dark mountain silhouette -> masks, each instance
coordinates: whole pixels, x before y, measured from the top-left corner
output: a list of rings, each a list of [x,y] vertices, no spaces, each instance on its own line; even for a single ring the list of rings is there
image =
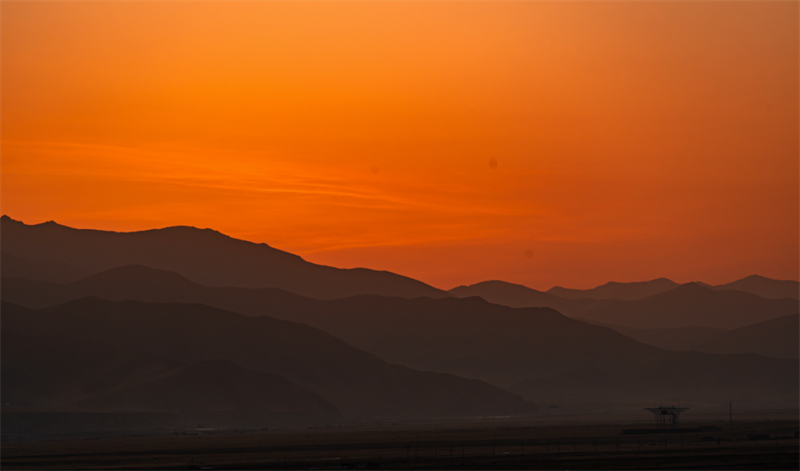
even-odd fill
[[[327,301],[309,299],[274,289],[205,288],[179,276],[143,267],[123,267],[94,275],[77,283],[58,285],[23,280],[3,279],[2,296],[21,302],[54,297],[47,292],[59,290],[59,300],[90,294],[122,298],[139,296],[153,299],[213,303],[217,306],[250,315],[266,314],[312,325],[387,361],[425,370],[450,373],[485,380],[507,389],[536,378],[543,390],[519,389],[535,400],[553,400],[566,393],[583,401],[613,400],[614,378],[649,374],[652,368],[672,369],[672,358],[681,363],[686,356],[639,343],[608,328],[595,326],[563,316],[550,309],[517,309],[491,304],[479,298],[405,299],[366,295]],[[698,354],[699,362],[689,364],[674,380],[671,390],[706,394],[710,392],[752,400],[796,401],[797,385],[785,379],[796,377],[797,362],[760,357],[743,361],[761,369],[757,373],[738,366],[740,357]],[[608,380],[574,392],[569,382],[588,371],[587,381],[597,375]],[[641,400],[651,400],[655,386],[633,389]],[[715,389],[712,383],[718,379],[728,386],[728,390]],[[764,387],[753,389],[753,378],[758,378]],[[763,380],[762,372],[773,374],[773,380]]]
[[[389,272],[366,269],[340,269],[306,262],[300,257],[268,246],[232,238],[216,231],[183,226],[129,233],[74,229],[51,222],[35,225],[28,225],[5,216],[0,219],[0,228],[4,251],[24,259],[58,261],[93,273],[119,266],[137,264],[177,272],[194,281],[210,286],[275,287],[314,298],[327,299],[360,294],[374,294],[407,297],[444,297],[447,293],[416,280]]]
[[[769,320],[712,336],[707,343],[700,346],[697,350],[716,353],[734,353],[753,352],[772,357],[783,358],[798,358],[800,351],[800,326],[798,314],[795,314]]]
[[[310,299],[275,289],[258,289],[204,287],[176,274],[139,266],[113,268],[70,284],[51,284],[20,279],[2,279],[2,292],[5,300],[30,307],[51,306],[91,295],[114,300],[132,299],[151,302],[201,303],[253,316],[266,315],[305,323],[331,333],[353,345],[371,352],[388,361],[426,370],[441,371],[491,381],[496,384],[509,385],[528,377],[552,374],[571,368],[573,363],[599,362],[603,364],[630,359],[630,350],[614,353],[622,346],[652,350],[608,329],[599,328],[606,334],[593,338],[598,328],[565,317],[549,309],[516,310],[489,303],[477,297],[461,299],[408,299],[373,296],[362,296],[325,301]],[[571,344],[559,338],[564,329]],[[531,357],[548,358],[532,362]]]
[[[449,292],[456,297],[479,296],[493,303],[514,307],[549,307],[569,316],[591,323],[610,326],[626,335],[648,344],[671,349],[689,349],[696,341],[703,337],[703,333],[691,329],[706,328],[731,329],[798,312],[798,302],[789,298],[777,299],[767,299],[745,292],[719,289],[698,283],[691,283],[642,299],[631,301],[606,299],[602,300],[584,298],[566,299],[519,285],[498,281],[491,281],[455,288]]]
[[[797,301],[790,299],[765,299],[752,294],[735,291],[716,291],[702,286],[696,283],[688,283],[673,290],[636,301],[616,301],[602,305],[591,311],[582,314],[583,319],[634,328],[669,328],[695,326],[734,329],[770,319],[796,313],[798,309]]]
[[[573,299],[567,299],[553,294],[532,289],[522,285],[493,280],[466,286],[460,286],[449,290],[450,295],[460,298],[478,296],[492,303],[513,307],[546,307],[554,309],[570,317],[576,317],[595,308],[605,302],[587,298]]]
[[[332,403],[348,418],[371,417],[457,417],[528,414],[536,410],[535,405],[481,381],[463,379],[452,375],[416,371],[403,366],[389,364],[326,333],[305,325],[264,316],[248,317],[198,304],[160,304],[131,301],[114,302],[93,298],[84,298],[54,307],[32,311],[3,302],[2,328],[14,330],[26,335],[58,335],[111,344],[122,348],[135,349],[170,362],[189,364],[221,360],[229,361],[249,371],[281,376],[298,385],[313,391]]]
[[[3,300],[34,309],[52,306],[90,296],[116,301],[135,300],[146,302],[198,303],[251,316],[267,315],[287,319],[285,312],[291,313],[307,306],[321,305],[319,300],[305,297],[275,288],[254,289],[230,287],[207,287],[194,282],[176,273],[137,265],[113,268],[75,282],[63,284],[3,277],[1,288]]]
[[[0,274],[5,277],[15,277],[59,283],[64,283],[78,280],[91,274],[91,271],[78,268],[68,264],[61,262],[41,260],[31,260],[20,257],[4,251],[0,255]]]
[[[2,331],[2,372],[3,402],[18,410],[43,414],[66,411],[79,414],[90,431],[94,414],[137,413],[150,413],[160,417],[161,426],[176,426],[213,421],[218,426],[256,428],[283,426],[323,425],[341,422],[341,416],[334,406],[310,390],[294,385],[281,376],[251,372],[227,360],[205,361],[187,364],[163,360],[148,354],[84,338],[80,339],[61,335],[26,335],[7,328],[4,324]],[[12,305],[4,304],[3,316],[26,315]],[[59,424],[40,424],[39,433],[55,428]],[[72,431],[87,430],[85,425]]]
[[[791,298],[796,300],[800,299],[800,282],[791,280],[775,280],[757,275],[752,275],[745,278],[730,283],[714,286],[711,288],[718,291],[725,290],[733,290],[745,292],[757,295],[764,298],[771,299]]]
[[[564,288],[557,286],[548,290],[547,293],[566,299],[579,299],[583,298],[601,300],[608,300],[612,299],[625,300],[636,300],[641,299],[677,288],[678,284],[666,278],[660,278],[651,281],[622,283],[613,281],[591,289],[584,290]]]
[[[643,343],[668,350],[685,351],[697,351],[710,352],[702,348],[708,340],[717,335],[728,331],[720,328],[691,326],[670,328],[658,328],[642,329],[595,322],[586,319],[587,322],[608,327],[624,335]],[[738,353],[761,353],[753,351],[743,351]]]
[[[734,353],[753,353],[776,358],[798,358],[800,347],[800,328],[797,314],[772,319],[733,330],[694,326],[673,328],[639,329],[600,323],[640,342],[669,350],[684,351],[694,351],[723,354]]]

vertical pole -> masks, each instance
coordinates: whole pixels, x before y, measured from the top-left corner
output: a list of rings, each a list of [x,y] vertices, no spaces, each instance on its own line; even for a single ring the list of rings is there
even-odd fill
[[[729,423],[732,428],[732,402],[730,402],[729,405]]]

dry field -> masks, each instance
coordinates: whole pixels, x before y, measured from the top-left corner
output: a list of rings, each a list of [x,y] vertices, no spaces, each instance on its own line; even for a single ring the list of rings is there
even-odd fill
[[[695,420],[685,420],[681,427],[720,426],[722,431],[642,435],[622,435],[622,429],[651,427],[641,414],[632,420],[627,415],[607,416],[557,416],[522,419],[490,419],[462,422],[434,423],[375,423],[320,429],[253,431],[204,430],[164,431],[142,436],[95,438],[63,438],[35,441],[6,439],[2,445],[2,469],[13,469],[391,469],[798,469],[799,462],[797,411],[753,412],[749,415],[767,415],[760,419],[747,417],[747,411],[739,411],[740,419],[729,424],[723,410],[695,414]]]

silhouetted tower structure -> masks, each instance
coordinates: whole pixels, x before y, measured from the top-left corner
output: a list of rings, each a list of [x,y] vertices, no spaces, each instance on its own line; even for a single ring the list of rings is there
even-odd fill
[[[652,408],[647,408],[645,409],[655,414],[656,425],[660,427],[670,427],[677,428],[679,421],[679,415],[689,409],[687,408],[681,408],[673,406]]]

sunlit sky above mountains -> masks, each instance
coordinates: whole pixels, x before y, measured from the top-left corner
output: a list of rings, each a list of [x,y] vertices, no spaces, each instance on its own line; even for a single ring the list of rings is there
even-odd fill
[[[296,253],[311,261],[343,267],[361,266],[396,271],[442,288],[499,278],[545,290],[551,286],[590,287],[610,280],[635,281],[665,276],[679,282],[723,283],[755,273],[779,279],[798,279],[800,226],[799,7],[798,2],[11,2],[3,1],[1,21],[2,213],[30,224],[53,220],[70,226],[125,231],[177,225],[205,227]]]

